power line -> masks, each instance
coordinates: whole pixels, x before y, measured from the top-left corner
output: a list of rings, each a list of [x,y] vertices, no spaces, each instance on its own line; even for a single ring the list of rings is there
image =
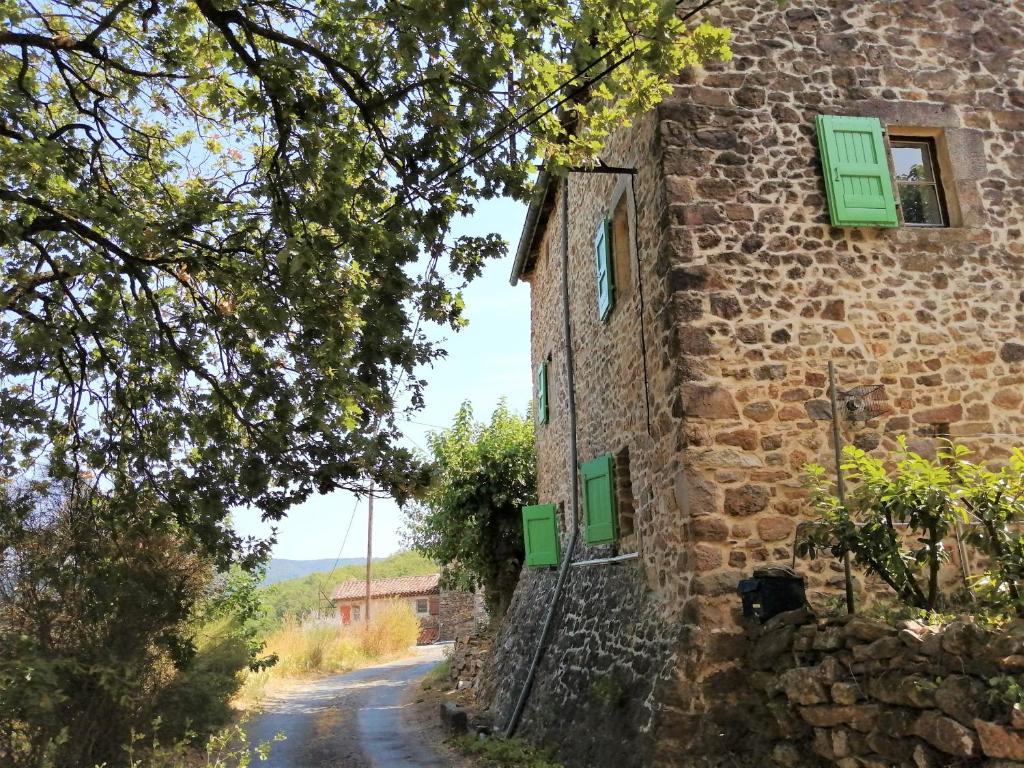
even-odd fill
[[[462,155],[462,159],[437,172],[415,190],[401,195],[381,213],[377,220],[379,222],[393,209],[407,202],[423,198],[427,187],[432,187],[436,182],[446,180],[482,157],[494,147],[528,129],[634,57],[641,50],[636,47],[583,84],[574,89],[555,103],[525,123],[520,122],[526,115],[544,104],[552,97],[585,75],[598,64],[611,56],[634,37],[626,36],[615,44],[607,51],[571,77],[547,93],[500,128],[492,131]],[[721,0],[704,0],[699,5],[685,13],[679,20],[682,24],[709,7],[717,4]],[[421,282],[429,281],[436,267],[438,256],[433,254]],[[424,312],[421,306],[414,325],[413,338],[417,335],[421,326]],[[393,389],[392,398],[406,375],[404,370]],[[676,0],[675,7],[680,8],[686,0]],[[510,127],[515,129],[508,134]]]
[[[618,41],[607,51],[571,77],[543,95],[535,102],[521,111],[501,127],[494,129],[463,153],[462,158],[439,170],[415,190],[401,195],[379,214],[378,222],[389,212],[400,205],[423,197],[426,188],[432,187],[436,182],[445,180],[466,168],[469,164],[478,160],[495,146],[517,135],[535,124],[631,59],[641,50],[635,46],[631,51],[535,117],[524,123],[520,122],[529,114],[546,103],[551,98],[584,76],[596,66],[613,55],[627,43],[636,38],[631,34]],[[683,23],[709,7],[717,4],[721,0],[705,0],[678,19]],[[686,0],[675,0],[676,9],[681,7]],[[510,127],[515,129],[508,134]]]
[[[318,590],[322,598],[329,603],[330,599],[323,590],[324,583],[330,579],[336,570],[341,559],[342,554],[351,530],[359,503],[358,497],[354,504],[344,536],[333,565],[328,575],[319,581]]]

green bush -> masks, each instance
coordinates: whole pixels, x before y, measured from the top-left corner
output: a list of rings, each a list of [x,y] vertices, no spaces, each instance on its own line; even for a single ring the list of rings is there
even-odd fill
[[[803,536],[797,543],[797,554],[814,558],[823,549],[840,559],[848,553],[869,573],[881,577],[903,604],[929,613],[950,602],[951,596],[941,594],[939,576],[941,566],[951,558],[946,543],[950,537],[958,538],[969,556],[969,548],[983,555],[986,565],[979,576],[970,575],[962,564],[963,585],[970,601],[986,611],[1024,615],[1024,602],[1021,598],[1024,569],[1024,450],[1014,449],[1006,465],[997,470],[969,461],[970,450],[948,441],[931,460],[909,450],[903,436],[891,461],[874,457],[854,446],[845,446],[841,468],[851,485],[844,504],[840,503],[822,466],[808,465],[805,469],[812,505],[820,517],[802,528]]]
[[[113,768],[127,764],[126,746],[157,719],[161,721],[160,739],[173,742],[192,732],[198,740],[226,719],[226,702],[239,685],[238,673],[252,662],[251,599],[255,586],[241,588],[242,575],[215,577],[214,566],[181,531],[151,526],[142,500],[129,511],[99,493],[70,494],[62,489],[16,489],[0,486],[0,764],[7,768],[41,768],[103,764]],[[220,640],[199,636],[195,629],[209,619],[221,622]]]

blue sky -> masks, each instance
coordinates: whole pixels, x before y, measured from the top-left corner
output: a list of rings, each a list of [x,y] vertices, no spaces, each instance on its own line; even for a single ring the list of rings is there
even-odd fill
[[[447,339],[443,345],[449,356],[420,374],[428,383],[425,408],[411,417],[416,423],[402,423],[410,447],[426,450],[426,433],[449,424],[463,400],[470,400],[478,417],[485,419],[503,396],[515,410],[524,411],[533,392],[529,355],[529,288],[523,282],[513,288],[508,281],[513,256],[487,264],[481,277],[469,285],[464,294],[469,325],[458,333],[434,327],[425,329],[436,339]],[[366,499],[357,502],[351,494],[340,492],[314,498],[291,510],[288,517],[275,525],[279,529],[273,557],[295,559],[366,557]],[[506,199],[480,202],[474,215],[458,223],[454,235],[498,233],[510,244],[510,252],[516,247],[526,207]],[[387,555],[401,548],[402,513],[391,500],[376,500],[374,510],[374,555]],[[263,536],[269,532],[269,526],[261,522],[257,511],[248,510],[235,513],[235,526],[240,534]]]

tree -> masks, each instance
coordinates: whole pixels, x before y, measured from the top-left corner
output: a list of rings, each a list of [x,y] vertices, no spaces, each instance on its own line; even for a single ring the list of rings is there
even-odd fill
[[[451,427],[428,436],[431,455],[431,482],[421,503],[412,505],[408,511],[408,538],[414,548],[442,565],[444,580],[450,585],[465,589],[483,586],[488,604],[496,616],[503,616],[515,588],[524,559],[521,513],[522,506],[536,503],[536,464],[532,415],[520,416],[510,411],[503,400],[492,415],[489,425],[475,422],[469,402],[462,405]]]
[[[654,104],[668,89],[665,76],[695,62],[728,56],[728,32],[704,24],[687,29],[662,0],[568,3],[557,0],[364,2],[357,0],[57,0],[41,6],[22,0],[0,0],[0,377],[0,473],[32,472],[105,489],[132,510],[140,492],[156,500],[147,515],[189,526],[223,558],[237,545],[223,519],[232,506],[253,505],[275,520],[312,493],[344,488],[361,491],[368,479],[401,500],[421,478],[410,453],[396,445],[395,403],[422,404],[422,386],[414,370],[444,354],[422,333],[421,320],[457,327],[463,322],[460,287],[506,247],[497,236],[452,238],[451,223],[481,198],[527,194],[530,164],[540,156],[553,168],[593,158],[606,134]],[[534,121],[533,104],[552,106],[567,95],[564,106]],[[506,129],[510,124],[526,132],[519,148]]]
[[[122,765],[132,731],[151,732],[153,718],[161,716],[171,741],[182,737],[190,725],[200,732],[230,714],[226,700],[238,689],[238,672],[254,660],[258,649],[242,626],[252,607],[252,575],[236,574],[223,585],[214,584],[209,561],[197,556],[185,533],[149,528],[135,521],[144,515],[127,516],[101,494],[72,494],[61,488],[29,489],[0,486],[0,764],[16,767]],[[236,631],[197,653],[195,623],[205,615],[239,623]]]

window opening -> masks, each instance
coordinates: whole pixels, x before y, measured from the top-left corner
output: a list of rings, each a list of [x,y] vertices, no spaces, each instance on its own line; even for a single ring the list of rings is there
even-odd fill
[[[908,226],[937,227],[948,227],[948,218],[942,186],[939,177],[939,168],[934,140],[928,137],[912,138],[891,137],[890,143],[894,172],[904,224]]]

